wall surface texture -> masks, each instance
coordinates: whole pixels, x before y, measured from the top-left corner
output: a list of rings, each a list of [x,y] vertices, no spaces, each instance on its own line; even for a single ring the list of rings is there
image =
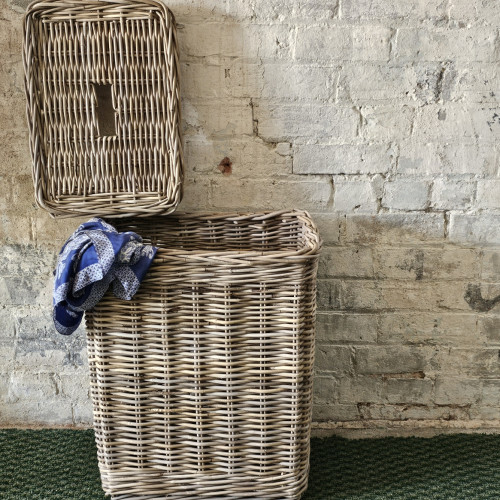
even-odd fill
[[[495,0],[174,0],[169,5],[177,17],[182,69],[183,127],[187,172],[183,210],[252,211],[298,207],[310,211],[320,228],[324,242],[319,274],[314,421],[317,428],[349,432],[407,433],[425,429],[500,429],[500,192],[499,159],[500,119],[500,4]],[[84,329],[67,338],[56,334],[51,323],[52,271],[57,251],[81,220],[54,221],[34,204],[25,110],[21,54],[22,20],[27,0],[1,0],[0,27],[0,425],[92,425]]]

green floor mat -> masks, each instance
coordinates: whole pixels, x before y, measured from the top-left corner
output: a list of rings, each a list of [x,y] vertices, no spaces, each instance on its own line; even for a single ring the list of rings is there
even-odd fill
[[[500,435],[455,435],[430,438],[393,438],[362,440],[347,440],[336,437],[312,440],[311,465],[309,488],[302,500],[463,500],[500,499]],[[92,431],[60,430],[0,430],[0,500],[98,500],[106,498],[101,489],[94,440]]]

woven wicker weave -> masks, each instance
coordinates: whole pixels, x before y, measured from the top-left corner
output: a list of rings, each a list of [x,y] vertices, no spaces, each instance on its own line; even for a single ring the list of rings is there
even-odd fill
[[[51,0],[34,2],[29,8],[25,20],[24,56],[27,109],[36,199],[39,205],[55,216],[97,215],[111,217],[140,216],[169,213],[178,205],[182,195],[182,155],[179,125],[180,121],[178,53],[174,17],[162,2],[154,0]]]
[[[136,231],[161,248],[137,295],[129,302],[117,300],[110,292],[86,318],[96,439],[103,489],[117,499],[140,498],[184,499],[219,498],[268,498],[297,499],[306,488],[308,475],[314,336],[316,270],[320,242],[317,230],[306,213],[296,211],[254,215],[181,215],[119,222],[119,228]]]

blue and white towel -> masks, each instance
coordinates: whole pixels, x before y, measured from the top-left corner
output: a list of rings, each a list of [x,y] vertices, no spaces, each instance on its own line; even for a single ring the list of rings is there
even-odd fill
[[[114,296],[129,301],[137,291],[141,282],[149,268],[158,248],[148,245],[144,245],[140,236],[132,232],[119,233],[115,228],[99,218],[93,218],[79,227],[67,241],[59,254],[55,276],[53,301],[54,305],[53,317],[57,331],[64,335],[69,335],[75,331],[81,322],[84,311],[92,309],[101,299],[112,282]]]

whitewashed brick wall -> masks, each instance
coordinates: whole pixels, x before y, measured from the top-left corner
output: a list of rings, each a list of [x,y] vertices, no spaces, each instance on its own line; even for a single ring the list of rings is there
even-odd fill
[[[181,56],[186,187],[181,209],[218,211],[302,208],[309,210],[319,226],[325,243],[319,270],[317,347],[314,418],[318,429],[347,433],[407,433],[421,430],[500,429],[500,193],[498,141],[500,137],[500,6],[497,0],[172,0],[169,5],[177,17]],[[6,0],[0,8],[0,98],[0,425],[91,425],[84,331],[64,339],[50,326],[51,274],[56,251],[81,220],[55,222],[34,205],[25,119],[21,49],[21,23],[27,0]],[[224,176],[217,167],[226,156],[232,163],[232,173]]]

